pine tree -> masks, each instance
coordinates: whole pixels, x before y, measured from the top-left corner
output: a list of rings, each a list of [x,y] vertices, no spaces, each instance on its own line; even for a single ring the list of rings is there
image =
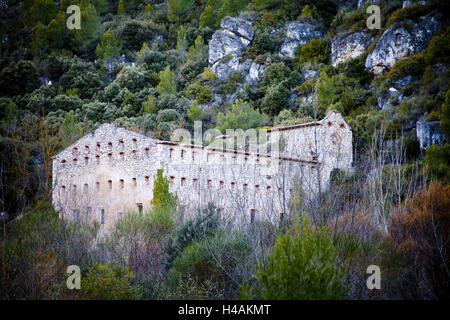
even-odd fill
[[[124,7],[124,2],[123,0],[119,0],[117,12],[117,15],[122,15],[126,14],[125,5]]]
[[[106,67],[111,71],[113,59],[116,57],[120,54],[121,47],[120,43],[116,38],[113,31],[109,28],[103,35],[101,43],[97,44],[96,52],[97,56],[104,62]]]
[[[177,38],[176,50],[179,51],[183,51],[187,49],[188,44],[186,38],[186,29],[182,26],[178,29]]]
[[[160,81],[158,85],[157,86],[157,90],[161,95],[166,94],[176,94],[175,73],[174,71],[171,71],[170,66],[167,66],[164,70],[159,73]]]
[[[80,5],[81,13],[81,29],[70,30],[72,47],[75,51],[86,54],[95,48],[96,44],[100,38],[103,32],[103,27],[102,27],[100,18],[94,6],[87,1],[81,1]]]
[[[175,209],[177,200],[176,196],[169,191],[170,181],[168,178],[163,175],[163,169],[158,169],[155,176],[155,180],[153,190],[153,198],[151,204],[157,209]]]

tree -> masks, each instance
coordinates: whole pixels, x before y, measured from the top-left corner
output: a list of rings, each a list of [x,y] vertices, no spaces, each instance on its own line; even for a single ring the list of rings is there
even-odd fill
[[[178,31],[177,35],[177,39],[176,50],[181,51],[182,51],[186,50],[188,45],[186,37],[187,36],[186,31],[187,30],[183,27],[185,26],[181,26]]]
[[[175,210],[177,203],[177,197],[169,191],[170,181],[168,178],[163,175],[164,169],[158,169],[155,176],[155,180],[153,190],[153,198],[151,202],[155,209],[162,209],[171,210],[169,209]]]
[[[103,28],[101,24],[101,20],[97,12],[95,7],[87,1],[81,1],[80,5],[81,13],[81,29],[76,29],[70,30],[72,48],[76,51],[82,53],[87,54],[94,49],[97,42],[101,36],[103,32]]]
[[[262,124],[265,119],[265,115],[260,113],[258,110],[253,109],[249,103],[245,101],[237,99],[232,105],[232,109],[225,114],[221,112],[217,115],[218,127],[222,132],[228,129],[242,129],[244,130],[262,125]]]
[[[113,31],[109,28],[103,35],[101,42],[97,45],[96,49],[96,53],[99,58],[103,60],[107,68],[111,71],[113,59],[119,55],[121,50],[121,46],[120,41],[116,39]]]
[[[297,220],[295,232],[293,236],[288,232],[279,235],[269,256],[267,266],[264,266],[261,261],[257,266],[256,275],[261,286],[258,298],[265,299],[287,299],[291,300],[314,299],[345,299],[348,291],[344,284],[344,280],[347,275],[346,265],[340,266],[337,250],[333,244],[333,240],[330,234],[322,228],[314,230],[307,217]]]
[[[182,16],[186,15],[193,9],[194,5],[194,0],[166,0],[167,8],[172,20],[176,20],[180,21]]]
[[[158,85],[157,86],[157,90],[161,95],[166,94],[176,94],[175,73],[174,71],[171,71],[170,66],[167,66],[164,70],[159,73],[159,76],[160,80]]]
[[[450,90],[448,90],[446,94],[444,103],[443,103],[441,108],[442,110],[440,119],[442,123],[440,123],[442,131],[446,134],[449,139],[450,137]]]
[[[56,16],[49,24],[46,31],[47,42],[51,48],[62,48],[64,45],[68,35],[68,30],[66,26],[66,18],[63,12],[60,11]]]
[[[204,116],[203,109],[199,106],[197,101],[195,100],[187,111],[187,115],[190,120],[194,122],[195,121],[202,120]]]
[[[126,14],[126,11],[124,6],[124,2],[123,0],[119,0],[118,4],[117,15],[122,15]]]

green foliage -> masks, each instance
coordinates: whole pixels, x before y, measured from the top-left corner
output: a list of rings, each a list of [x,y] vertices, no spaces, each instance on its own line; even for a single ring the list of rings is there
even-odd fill
[[[330,49],[326,41],[322,39],[312,39],[309,42],[299,47],[298,53],[296,57],[298,63],[310,62],[321,63],[327,63]]]
[[[35,89],[39,87],[39,80],[37,71],[34,63],[30,61],[26,60],[22,60],[14,64],[13,61],[0,72],[0,96],[12,96],[31,92]]]
[[[157,90],[161,95],[166,94],[176,94],[177,90],[176,89],[175,76],[175,72],[170,70],[170,66],[167,66],[164,70],[159,73],[159,76],[160,80],[157,86]]]
[[[347,298],[347,289],[344,283],[347,273],[345,264],[341,267],[337,255],[337,251],[333,243],[332,237],[323,229],[314,230],[305,216],[302,222],[297,221],[297,226],[293,237],[289,232],[278,236],[276,243],[269,256],[267,266],[260,262],[257,267],[256,276],[261,287],[258,297],[262,299],[343,299]]]
[[[172,109],[164,109],[159,111],[157,116],[156,119],[158,123],[166,122],[175,121],[179,120],[180,116],[180,115],[176,110]]]
[[[450,183],[450,174],[448,169],[450,166],[450,145],[447,144],[442,146],[437,146],[433,145],[428,147],[425,153],[424,161],[425,167],[427,171],[430,175],[432,179],[444,181],[446,183]]]
[[[152,95],[148,97],[148,98],[142,105],[144,113],[156,113],[157,111],[156,98]]]
[[[440,127],[441,127],[442,132],[449,138],[450,138],[450,90],[448,90],[445,96],[445,100],[441,107]]]
[[[140,90],[144,88],[148,79],[147,75],[144,69],[139,66],[134,66],[124,65],[121,70],[117,76],[114,82],[118,84],[122,88],[127,88],[131,92],[135,92]]]
[[[215,291],[219,293],[223,293],[226,297],[230,298],[236,295],[238,288],[237,284],[241,282],[243,278],[248,276],[248,271],[250,243],[248,237],[242,233],[234,232],[229,233],[223,232],[218,232],[213,237],[200,241],[192,243],[186,247],[182,254],[173,261],[173,266],[169,273],[169,284],[176,285],[180,278],[183,279],[190,277],[197,283],[202,283],[209,281],[213,283]]]
[[[97,12],[95,7],[87,1],[83,1],[80,3],[81,17],[81,29],[76,29],[70,30],[70,40],[74,51],[85,55],[94,50],[98,41],[103,34],[103,30],[100,18]]]
[[[119,56],[121,49],[120,42],[116,38],[113,31],[109,28],[103,35],[101,42],[97,45],[96,50],[96,55],[105,62],[106,65],[110,65],[113,59]]]
[[[124,0],[119,0],[118,4],[117,15],[122,15],[126,14],[126,12],[124,4]]]
[[[61,144],[64,148],[67,147],[80,138],[82,134],[81,125],[72,111],[67,113],[66,114],[64,120],[61,126],[58,134]]]
[[[172,20],[181,20],[182,17],[186,15],[193,9],[194,5],[194,1],[192,0],[166,0],[166,3],[169,14]]]
[[[236,100],[231,107],[231,110],[225,113],[220,112],[217,116],[218,128],[223,132],[227,129],[241,129],[245,130],[251,128],[257,127],[262,125],[265,119],[265,115],[260,113],[258,110],[253,109],[249,102],[240,100]]]
[[[287,87],[287,83],[288,82],[284,81],[280,83],[273,85],[268,88],[264,97],[261,103],[261,110],[266,113],[272,116],[277,115],[287,104],[288,98],[290,94],[290,90]]]
[[[158,169],[155,176],[155,180],[153,190],[153,198],[151,203],[155,209],[160,209],[175,210],[177,203],[177,197],[171,193],[170,193],[169,189],[170,181],[168,178],[163,175],[163,169]]]
[[[187,36],[186,31],[186,29],[182,26],[181,26],[178,31],[177,36],[177,40],[176,49],[179,51],[183,51],[187,49],[188,45],[186,37]]]
[[[187,113],[188,119],[192,121],[192,122],[202,120],[204,116],[204,114],[203,110],[198,104],[197,100],[193,101],[190,107],[187,111]]]
[[[134,277],[134,274],[128,272],[125,268],[118,265],[111,264],[104,265],[96,263],[95,262],[81,278],[81,290],[80,294],[84,297],[97,300],[99,299],[104,300],[130,300],[139,298],[138,292],[139,294],[138,288],[132,285],[131,283]]]
[[[176,232],[173,236],[168,239],[166,250],[167,254],[165,262],[167,268],[171,267],[174,259],[183,252],[186,247],[193,242],[203,240],[214,235],[221,227],[221,223],[220,216],[217,214],[215,204],[209,203],[207,207],[200,210],[196,216],[186,221]]]

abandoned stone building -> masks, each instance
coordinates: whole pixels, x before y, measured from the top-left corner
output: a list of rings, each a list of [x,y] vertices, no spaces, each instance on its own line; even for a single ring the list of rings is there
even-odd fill
[[[279,220],[288,210],[290,198],[298,190],[309,199],[328,187],[331,172],[335,167],[346,171],[352,167],[352,131],[339,112],[331,111],[320,121],[264,130],[272,149],[265,152],[227,148],[226,140],[234,137],[224,136],[207,146],[179,143],[154,139],[110,124],[105,124],[53,157],[53,204],[63,218],[78,220],[97,221],[103,230],[108,230],[121,217],[131,211],[145,211],[150,209],[153,195],[153,185],[157,169],[164,168],[164,173],[170,180],[170,191],[177,195],[179,220],[185,219],[196,213],[198,209],[213,201],[222,217],[236,223],[249,223],[256,219]]]

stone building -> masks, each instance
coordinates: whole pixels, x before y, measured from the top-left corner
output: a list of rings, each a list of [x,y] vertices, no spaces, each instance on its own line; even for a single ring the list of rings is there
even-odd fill
[[[289,210],[289,198],[298,190],[309,199],[327,188],[331,172],[335,167],[346,171],[352,167],[352,131],[339,112],[332,111],[321,121],[264,130],[266,144],[259,142],[259,146],[268,146],[263,153],[260,147],[228,148],[231,136],[217,137],[213,144],[206,146],[157,140],[110,124],[105,124],[53,157],[53,204],[63,218],[78,220],[98,221],[101,227],[106,230],[125,214],[132,211],[150,210],[155,176],[158,168],[164,168],[164,173],[170,180],[170,191],[178,195],[178,207],[179,219],[185,219],[196,213],[198,208],[213,202],[222,216],[233,223],[250,223],[256,219],[280,220]]]

